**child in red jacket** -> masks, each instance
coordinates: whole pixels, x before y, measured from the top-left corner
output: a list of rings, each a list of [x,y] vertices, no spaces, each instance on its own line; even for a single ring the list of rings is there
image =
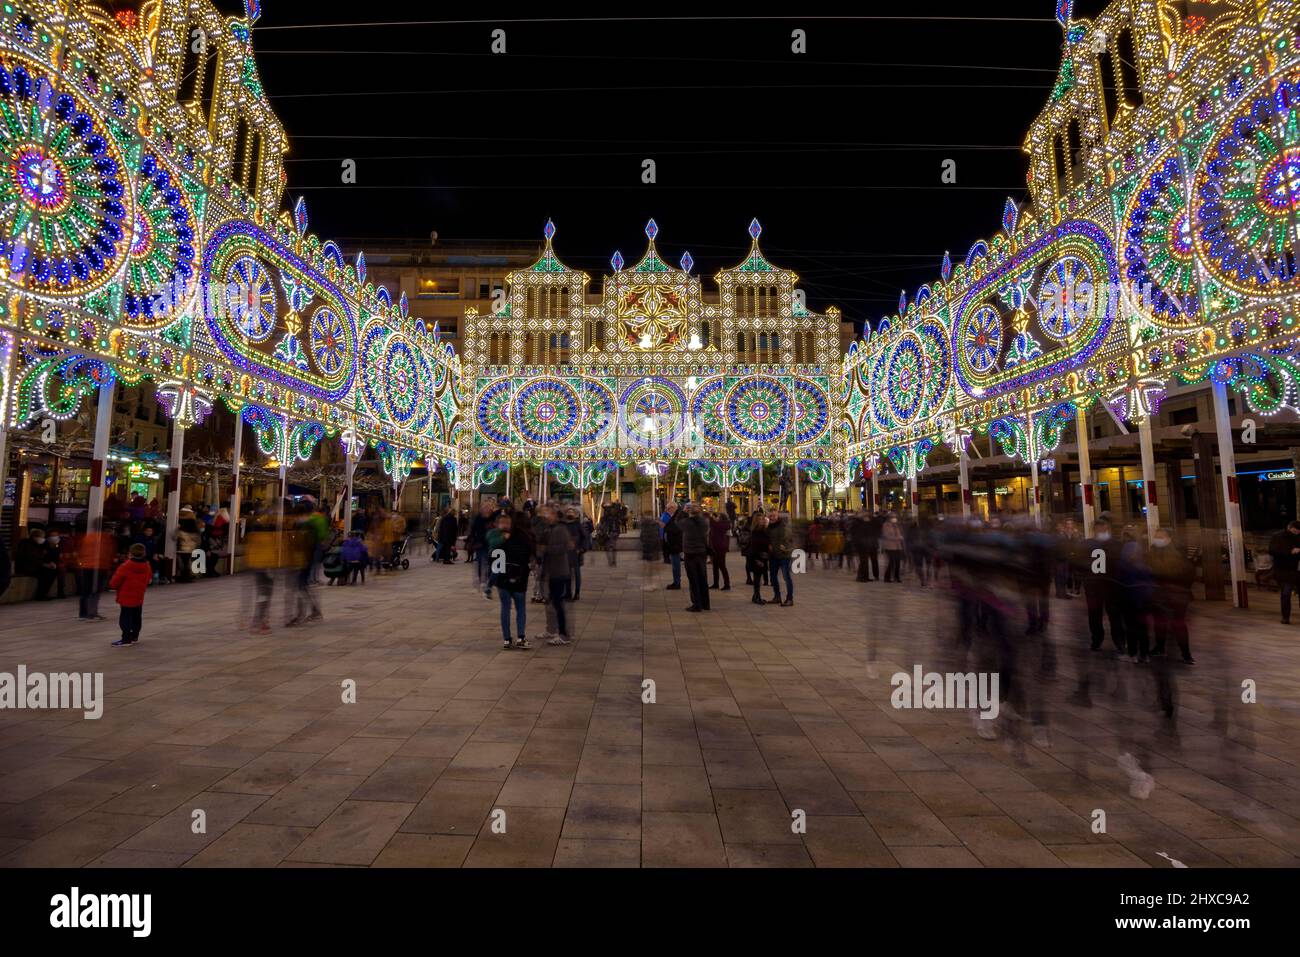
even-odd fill
[[[152,579],[152,568],[146,558],[146,550],[144,544],[136,543],[129,548],[129,559],[117,568],[109,583],[109,588],[117,591],[117,602],[120,607],[119,619],[122,635],[112,646],[127,646],[138,641],[142,625],[142,608],[146,589]]]

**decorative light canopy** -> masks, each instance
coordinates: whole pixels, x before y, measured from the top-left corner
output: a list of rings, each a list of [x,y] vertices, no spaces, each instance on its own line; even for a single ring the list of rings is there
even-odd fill
[[[156,380],[162,403],[181,425],[201,423],[218,395],[257,431],[261,448],[286,464],[303,459],[324,437],[345,434],[349,452],[371,445],[399,481],[417,461],[442,462],[459,488],[486,464],[530,459],[581,488],[610,463],[690,463],[695,475],[738,476],[748,462],[776,459],[840,482],[853,464],[888,458],[913,475],[939,441],[955,448],[984,433],[1015,454],[1038,456],[1054,447],[1075,409],[1100,400],[1127,417],[1152,415],[1168,383],[1218,382],[1241,392],[1249,409],[1266,414],[1300,403],[1300,278],[1295,217],[1300,205],[1300,58],[1287,26],[1300,16],[1300,0],[1271,0],[1262,20],[1247,3],[1202,4],[1189,16],[1176,5],[1113,1],[1092,19],[1076,21],[1069,0],[1055,6],[1065,36],[1060,71],[1026,137],[1028,198],[1003,202],[1000,228],[956,261],[945,250],[937,273],[842,355],[837,310],[809,311],[793,275],[762,255],[758,218],[748,223],[748,253],[705,285],[689,252],[661,258],[656,220],[646,222],[647,251],[631,268],[617,251],[599,288],[554,255],[555,222],[546,220],[542,258],[509,276],[503,307],[464,318],[459,351],[411,313],[409,296],[372,285],[363,252],[348,269],[339,246],[311,234],[306,200],[284,197],[286,135],[260,84],[251,37],[261,3],[245,0],[243,17],[222,18],[208,2],[153,5],[147,17],[125,9],[73,57],[48,38],[103,21],[99,3],[73,0],[52,6],[21,2],[0,21],[0,108],[12,127],[3,144],[6,197],[0,204],[0,284],[6,287],[0,327],[14,367],[1,403],[14,427],[46,415],[66,420],[105,382]],[[200,76],[220,63],[223,89],[201,129],[175,94],[184,76]],[[188,45],[192,28],[210,38],[206,54]]]

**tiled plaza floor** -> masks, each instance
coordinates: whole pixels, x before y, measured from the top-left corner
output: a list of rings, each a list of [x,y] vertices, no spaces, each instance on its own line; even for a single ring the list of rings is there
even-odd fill
[[[589,561],[572,647],[501,652],[497,605],[471,591],[467,566],[444,567],[417,555],[410,571],[385,575],[355,589],[319,588],[325,622],[254,638],[235,627],[249,582],[236,578],[149,590],[142,643],[114,649],[116,607],[107,598],[104,623],[78,623],[74,600],[0,608],[0,672],[103,671],[107,698],[102,720],[67,711],[0,711],[0,863],[9,866],[1065,866],[1294,866],[1300,853],[1300,632],[1277,624],[1271,594],[1249,613],[1198,604],[1192,625],[1196,667],[1173,666],[1181,695],[1176,736],[1163,729],[1139,666],[1112,664],[1112,678],[1127,694],[1096,693],[1090,710],[1065,702],[1073,686],[1077,625],[1062,613],[1055,620],[1061,672],[1047,690],[1050,746],[1031,745],[1024,722],[1002,721],[998,740],[979,738],[968,712],[894,710],[889,675],[939,661],[953,614],[933,587],[855,583],[844,571],[815,568],[797,577],[795,607],[754,606],[745,587],[714,593],[710,614],[686,614],[686,592],[664,591],[668,568],[622,552],[617,569]],[[1134,799],[1114,759],[1127,734],[1158,781],[1149,800]],[[1240,683],[1257,682],[1258,704],[1240,704]],[[642,678],[655,681],[655,704],[642,704]],[[344,679],[356,681],[357,703],[341,702]],[[529,604],[530,633],[540,632],[541,606]],[[193,833],[194,810],[206,815],[206,833]],[[1094,810],[1106,812],[1105,833],[1094,833]],[[807,828],[796,834],[792,814],[802,810]],[[492,829],[496,810],[504,812],[505,834]],[[868,634],[878,660],[868,666]]]

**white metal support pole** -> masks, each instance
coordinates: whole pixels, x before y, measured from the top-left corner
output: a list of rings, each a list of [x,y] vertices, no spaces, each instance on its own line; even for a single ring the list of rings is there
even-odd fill
[[[0,496],[2,496],[8,472],[8,445],[9,423],[16,368],[17,356],[16,333],[0,333],[0,348],[4,349],[5,367],[3,377],[0,381]],[[19,298],[17,308],[20,312],[25,309],[25,302]],[[13,320],[21,321],[17,314]]]
[[[1030,511],[1035,526],[1041,526],[1042,522],[1041,515],[1040,489],[1039,480],[1039,460],[1035,457],[1029,462],[1031,483],[1030,496]]]
[[[1244,551],[1234,446],[1227,404],[1226,386],[1216,381],[1212,386],[1213,405],[1222,479],[1225,519],[1229,549],[1229,560],[1235,607],[1244,608],[1248,607],[1245,576]]]
[[[1081,407],[1076,409],[1076,441],[1078,453],[1082,499],[1083,533],[1085,538],[1092,538],[1095,513],[1093,476],[1091,471],[1087,412]]]
[[[958,459],[959,473],[959,487],[961,503],[961,512],[963,521],[969,521],[971,509],[971,498],[968,451],[965,442],[958,439],[959,449]]]
[[[345,537],[351,535],[353,515],[352,505],[354,490],[354,477],[359,458],[356,448],[356,440],[353,436],[346,454],[345,464],[346,474],[346,488],[345,493],[346,499],[343,509],[343,526]]]
[[[763,462],[760,459],[759,466],[759,506],[765,510],[764,466]]]
[[[170,455],[170,469],[168,477],[168,492],[165,528],[164,555],[171,557],[173,561],[172,575],[177,575],[179,560],[175,538],[178,525],[181,495],[185,431],[179,423],[179,419],[174,419],[172,425],[172,435]]]
[[[284,556],[283,552],[286,528],[287,468],[287,463],[281,461],[279,465],[279,502],[278,513],[280,533],[277,537],[278,556],[277,565],[283,568],[284,562]]]
[[[794,471],[794,492],[793,517],[798,520],[800,513],[800,491],[799,472],[798,461],[793,465]]]
[[[87,527],[88,532],[101,532],[102,528],[107,477],[107,462],[113,406],[113,399],[116,380],[114,379],[100,387],[96,412],[94,441],[88,502]]]
[[[227,539],[229,551],[229,574],[235,574],[236,551],[241,529],[240,515],[241,511],[241,492],[240,488],[243,427],[242,414],[235,413],[235,430],[232,457],[232,488],[230,498],[230,521],[227,527]]]
[[[88,503],[87,530],[88,535],[97,536],[104,532],[103,521],[105,493],[107,478],[107,462],[113,407],[113,401],[116,379],[114,378],[100,388],[96,413],[96,422]],[[92,571],[91,594],[96,597],[101,586],[100,579],[101,570],[97,561]],[[91,540],[97,543],[101,540],[96,537]]]
[[[1160,527],[1159,509],[1157,502],[1157,485],[1154,458],[1151,416],[1146,414],[1138,424],[1143,482],[1144,500],[1146,504],[1146,519],[1149,542]]]

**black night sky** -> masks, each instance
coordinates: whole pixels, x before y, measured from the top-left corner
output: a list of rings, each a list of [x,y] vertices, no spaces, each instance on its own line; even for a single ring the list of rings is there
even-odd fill
[[[633,262],[645,248],[644,223],[656,218],[661,252],[673,264],[688,249],[703,276],[743,258],[751,216],[761,219],[768,258],[799,273],[812,309],[838,304],[854,320],[874,319],[896,308],[899,291],[934,279],[945,248],[958,259],[974,240],[996,230],[1005,197],[1026,198],[1023,135],[1054,83],[1062,42],[1051,1],[951,5],[927,3],[859,5],[856,20],[814,15],[758,19],[718,18],[665,5],[564,15],[550,5],[512,13],[502,6],[385,3],[340,5],[269,0],[253,34],[264,85],[289,134],[288,194],[307,196],[314,228],[322,237],[382,243],[387,237],[492,240],[537,239],[548,216],[556,220],[556,251],[570,264],[599,278],[616,248]],[[357,185],[340,183],[344,158],[357,161]],[[642,160],[656,160],[657,184],[641,184]],[[943,160],[957,161],[957,184],[940,183]],[[791,31],[807,33],[807,54],[791,54]],[[491,32],[506,30],[506,54],[491,53]],[[1103,4],[1078,4],[1077,17]]]

